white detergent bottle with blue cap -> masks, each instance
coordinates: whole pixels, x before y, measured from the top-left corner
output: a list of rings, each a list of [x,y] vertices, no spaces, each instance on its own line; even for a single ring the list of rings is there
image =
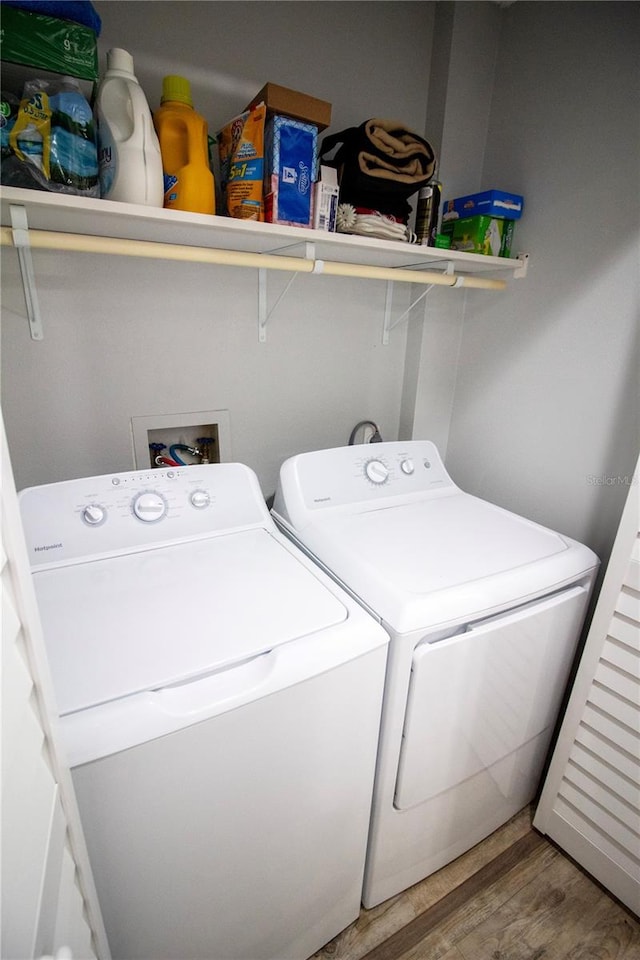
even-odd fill
[[[134,73],[133,60],[128,51],[114,47],[107,54],[107,70],[98,90],[96,105],[98,126],[99,159],[101,198],[156,207],[163,207],[164,185],[161,152],[148,103]]]

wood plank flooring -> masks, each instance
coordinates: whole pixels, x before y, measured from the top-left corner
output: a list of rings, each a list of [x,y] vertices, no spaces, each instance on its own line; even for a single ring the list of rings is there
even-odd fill
[[[531,829],[531,811],[526,809],[492,836],[442,870],[394,898],[370,910],[362,910],[359,919],[315,955],[318,960],[503,960],[640,960],[640,920],[623,907],[551,843]]]

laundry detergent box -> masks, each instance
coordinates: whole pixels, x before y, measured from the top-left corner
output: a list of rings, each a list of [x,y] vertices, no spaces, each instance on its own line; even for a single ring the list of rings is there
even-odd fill
[[[486,215],[477,215],[469,217],[461,217],[447,220],[443,220],[441,233],[451,238],[451,248],[456,250],[499,257],[509,257],[513,241],[514,221],[499,217],[493,217]]]
[[[510,220],[517,220],[522,216],[524,201],[522,196],[494,189],[450,200],[446,200],[443,206],[443,220],[457,217],[467,217],[479,215],[486,215],[503,218]]]
[[[261,103],[237,116],[220,130],[217,137],[220,171],[219,179],[222,197],[222,204],[229,216],[239,219],[264,221],[264,184],[265,176],[264,147],[266,106]]]
[[[273,223],[307,227],[312,226],[312,211],[313,182],[317,159],[317,127],[285,116],[276,115],[267,118],[265,130],[265,219]]]

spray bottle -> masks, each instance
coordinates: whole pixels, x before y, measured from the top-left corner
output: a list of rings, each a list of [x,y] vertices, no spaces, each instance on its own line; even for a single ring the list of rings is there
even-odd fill
[[[416,226],[415,230],[418,244],[436,246],[436,235],[442,195],[442,183],[433,177],[428,184],[419,190],[416,212]]]

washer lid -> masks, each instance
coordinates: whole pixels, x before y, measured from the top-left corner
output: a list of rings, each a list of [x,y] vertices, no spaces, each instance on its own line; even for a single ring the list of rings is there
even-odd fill
[[[346,621],[349,611],[297,557],[295,549],[284,545],[264,528],[101,560],[36,572],[34,580],[60,714],[65,714],[145,690],[154,689],[231,666],[293,640]]]
[[[303,532],[304,543],[393,628],[401,632],[480,615],[489,610],[551,588],[598,564],[590,550],[534,523],[470,495],[458,492],[371,511],[322,517]]]

